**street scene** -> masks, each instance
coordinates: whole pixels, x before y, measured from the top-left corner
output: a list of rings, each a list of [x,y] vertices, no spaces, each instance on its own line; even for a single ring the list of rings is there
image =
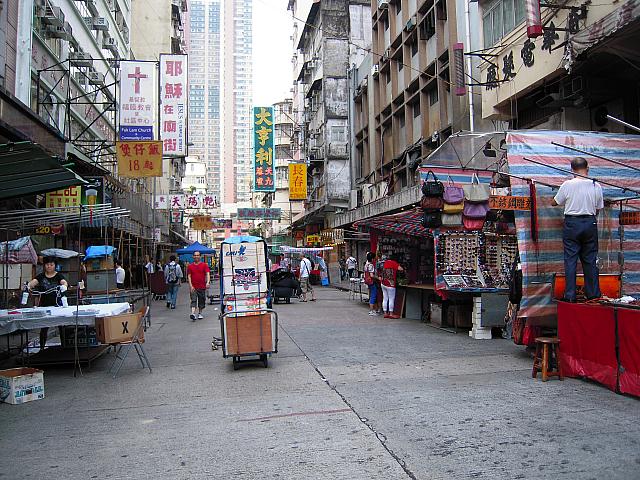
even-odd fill
[[[640,0],[547,3],[535,0],[0,0],[0,449],[0,479],[476,479],[639,479],[640,475],[640,92]]]

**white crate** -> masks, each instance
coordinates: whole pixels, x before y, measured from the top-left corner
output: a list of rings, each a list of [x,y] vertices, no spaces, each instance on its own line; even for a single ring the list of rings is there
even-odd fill
[[[44,371],[32,368],[14,368],[6,370],[0,370],[0,401],[12,404],[20,404],[44,398]]]

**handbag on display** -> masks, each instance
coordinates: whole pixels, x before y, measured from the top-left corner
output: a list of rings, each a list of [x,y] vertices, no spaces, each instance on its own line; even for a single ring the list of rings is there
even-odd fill
[[[454,205],[462,203],[465,198],[464,188],[457,186],[456,187],[450,177],[449,178],[448,184],[444,186],[443,198],[445,203]]]
[[[442,197],[436,197],[422,196],[420,203],[420,207],[425,211],[438,211],[442,209],[444,205],[444,201],[443,201]]]
[[[443,213],[448,214],[453,214],[462,213],[464,208],[464,204],[462,201],[461,203],[455,204],[444,203],[443,209]]]
[[[488,202],[478,203],[473,203],[465,201],[463,211],[464,216],[467,217],[477,219],[482,219],[483,223],[486,218],[487,214],[489,210],[489,206]]]
[[[488,201],[490,197],[490,185],[486,184],[481,184],[478,177],[475,172],[472,176],[472,182],[463,186],[464,193],[465,199],[468,202],[479,203]]]
[[[459,213],[455,213],[451,214],[445,213],[442,214],[442,226],[461,226],[463,221],[462,214],[460,211]]]
[[[430,170],[429,170],[421,187],[423,195],[430,197],[443,197],[444,188],[443,184],[438,179],[434,173]],[[429,180],[429,175],[433,175],[433,180]]]
[[[423,227],[427,229],[431,228],[431,229],[440,227],[442,224],[442,217],[440,212],[424,212],[421,223]]]
[[[471,218],[463,215],[463,223],[465,230],[471,230],[469,231],[478,230],[482,230],[483,227],[485,222],[483,218]]]

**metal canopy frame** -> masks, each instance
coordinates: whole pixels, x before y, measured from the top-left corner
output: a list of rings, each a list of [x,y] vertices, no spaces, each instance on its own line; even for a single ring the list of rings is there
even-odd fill
[[[111,218],[119,218],[128,217],[130,213],[129,210],[119,207],[114,207],[109,203],[105,204],[98,204],[91,207],[85,205],[70,207],[62,207],[4,211],[0,219],[0,228],[13,229],[19,230],[25,228],[30,228],[45,224],[49,224],[62,223],[67,225],[95,221],[99,221]]]

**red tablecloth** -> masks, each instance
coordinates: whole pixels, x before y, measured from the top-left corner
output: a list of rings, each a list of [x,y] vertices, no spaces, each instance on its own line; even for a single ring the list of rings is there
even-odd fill
[[[619,385],[620,392],[638,396],[640,396],[640,310],[625,308],[618,308],[617,312],[620,366]]]
[[[563,302],[558,302],[558,336],[561,341],[560,346],[563,375],[570,377],[582,377],[594,380],[616,391],[617,375],[616,339],[614,307],[586,304],[574,304]]]

